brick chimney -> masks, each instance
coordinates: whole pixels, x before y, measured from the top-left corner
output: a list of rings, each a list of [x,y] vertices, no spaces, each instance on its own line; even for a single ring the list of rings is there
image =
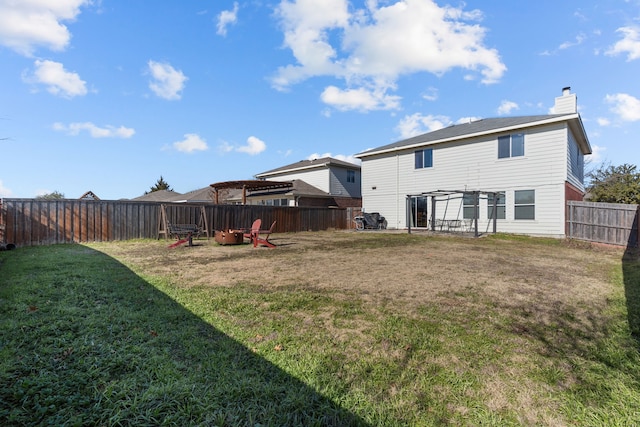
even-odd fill
[[[554,110],[554,114],[573,114],[577,113],[577,99],[576,95],[571,93],[570,87],[564,87],[562,90],[562,96],[555,98]]]

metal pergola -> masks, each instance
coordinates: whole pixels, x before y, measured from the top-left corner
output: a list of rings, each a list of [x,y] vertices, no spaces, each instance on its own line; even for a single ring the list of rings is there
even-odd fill
[[[481,196],[492,196],[493,200],[493,213],[492,217],[493,233],[497,232],[497,197],[498,192],[477,190],[437,190],[413,194],[409,194],[406,199],[407,207],[407,221],[408,233],[411,234],[411,199],[417,197],[430,197],[431,201],[431,212],[430,227],[431,231],[436,231],[436,208],[437,202],[446,202],[448,208],[448,202],[453,199],[451,196],[456,195],[454,199],[463,198],[468,195],[473,195],[473,218],[471,219],[473,224],[474,236],[479,237],[478,221],[479,215],[479,201]],[[445,215],[447,209],[445,207]]]

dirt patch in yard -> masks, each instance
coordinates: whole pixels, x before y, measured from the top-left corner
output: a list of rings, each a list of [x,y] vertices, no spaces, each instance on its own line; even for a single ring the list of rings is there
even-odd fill
[[[253,248],[250,244],[222,246],[212,240],[196,240],[193,247],[183,246],[169,250],[166,240],[101,244],[101,248],[146,274],[166,276],[177,279],[181,286],[234,286],[238,284],[260,285],[266,288],[291,287],[316,288],[358,295],[363,301],[411,312],[426,304],[436,303],[443,306],[473,305],[474,300],[492,300],[494,305],[536,314],[544,323],[557,316],[558,312],[568,305],[581,307],[585,311],[571,316],[584,316],[596,305],[601,305],[607,296],[602,285],[610,274],[611,266],[623,256],[621,251],[551,240],[545,244],[524,239],[468,238],[393,233],[337,232],[274,234],[271,239],[278,248]]]

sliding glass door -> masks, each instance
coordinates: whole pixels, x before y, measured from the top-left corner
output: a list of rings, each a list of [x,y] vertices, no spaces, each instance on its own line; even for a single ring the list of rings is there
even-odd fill
[[[415,197],[411,197],[411,216],[410,214],[411,227],[422,227],[427,228],[429,224],[428,205],[428,197],[417,196]]]

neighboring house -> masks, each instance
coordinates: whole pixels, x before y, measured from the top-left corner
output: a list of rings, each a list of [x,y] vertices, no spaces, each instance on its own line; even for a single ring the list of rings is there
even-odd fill
[[[362,160],[362,183],[363,211],[378,212],[385,217],[389,228],[428,227],[430,218],[455,219],[469,219],[475,216],[474,194],[480,195],[477,212],[479,228],[483,231],[491,229],[493,214],[497,217],[497,231],[536,235],[565,236],[566,204],[567,200],[582,200],[584,193],[584,155],[591,154],[591,147],[580,116],[577,111],[577,97],[564,87],[562,95],[555,99],[554,114],[545,115],[486,119],[452,126],[363,152],[355,156]],[[433,194],[441,194],[434,213],[432,207]]]
[[[91,191],[87,191],[78,199],[81,200],[90,200],[99,201],[100,199],[96,194]]]
[[[280,191],[280,194],[255,192],[248,196],[250,204],[266,204],[296,206],[322,206],[357,207],[361,206],[361,169],[358,165],[329,157],[318,159],[301,161],[255,175],[255,179],[262,180],[292,182],[292,188]]]
[[[172,202],[182,197],[182,194],[176,192],[172,190],[159,190],[150,192],[138,197],[131,199],[133,201],[158,202]]]
[[[160,202],[183,203],[213,203],[213,190],[208,186],[203,188],[191,191],[183,194],[170,190],[162,190],[154,191],[132,199],[134,201],[147,201]]]
[[[334,206],[346,207],[351,206],[360,206],[360,199],[340,198],[336,198],[321,190],[299,179],[288,181],[279,181],[279,183],[286,184],[276,188],[262,189],[258,188],[252,189],[248,189],[246,195],[246,204],[253,205],[282,206],[327,207]],[[243,195],[241,190],[234,195],[227,198],[227,203],[236,204],[243,204]],[[262,182],[268,182],[259,180],[253,182],[257,185]]]

